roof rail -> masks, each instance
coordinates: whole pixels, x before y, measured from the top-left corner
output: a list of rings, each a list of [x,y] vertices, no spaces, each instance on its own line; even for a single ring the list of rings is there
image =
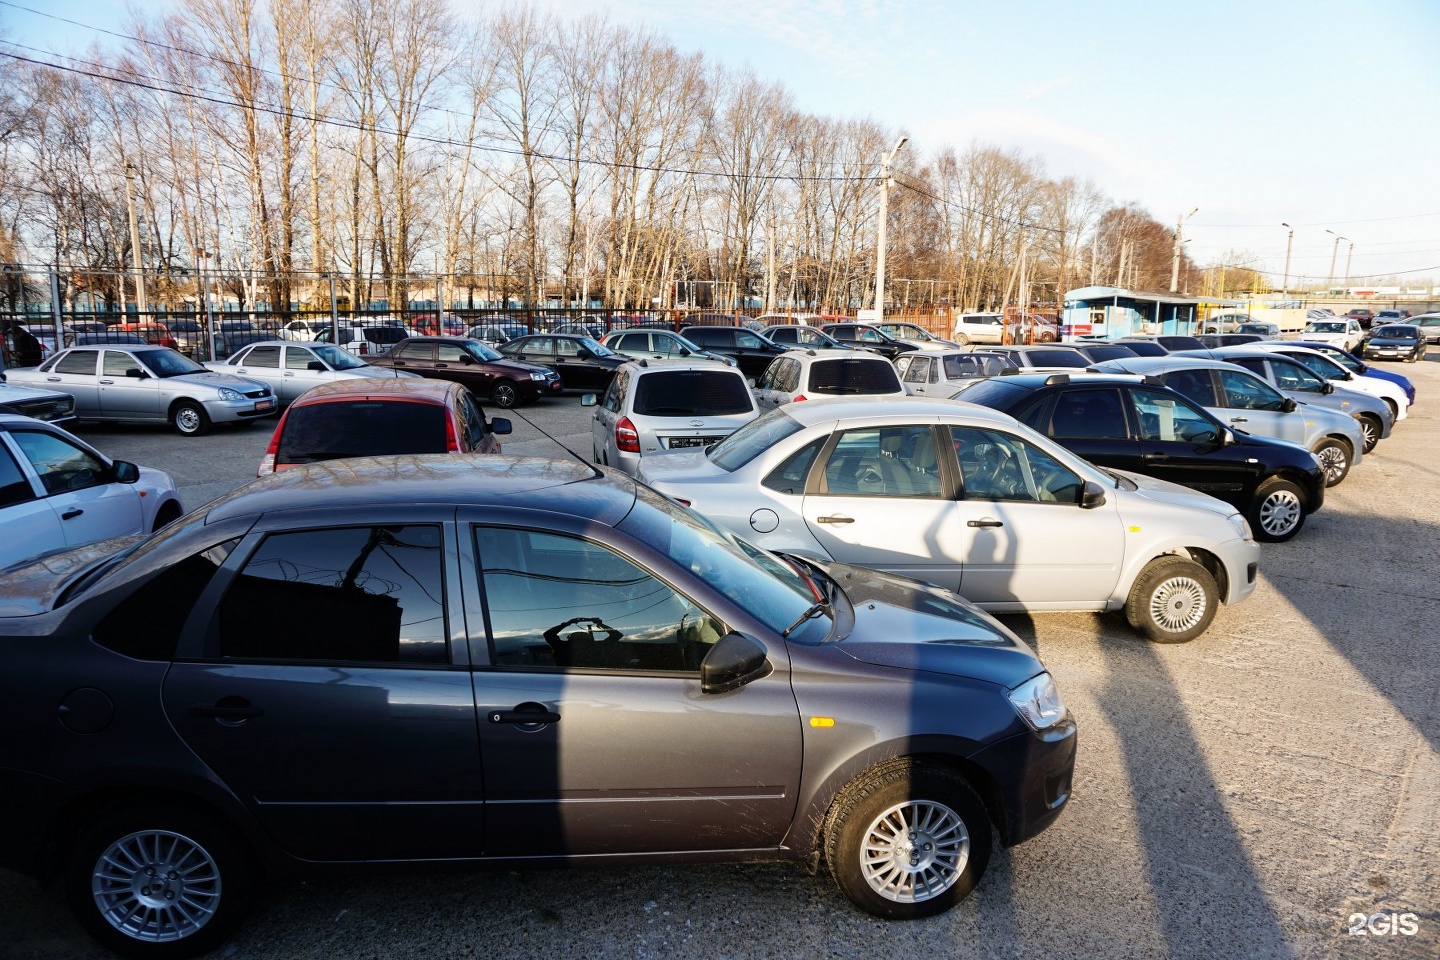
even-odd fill
[[[1048,375],[1044,385],[1058,385],[1069,384],[1071,381],[1070,375],[1062,373]]]

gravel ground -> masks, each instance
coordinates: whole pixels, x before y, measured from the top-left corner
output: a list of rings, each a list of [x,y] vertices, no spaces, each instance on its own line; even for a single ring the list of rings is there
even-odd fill
[[[215,956],[243,958],[679,958],[1040,957],[1440,958],[1440,590],[1434,577],[1440,545],[1440,507],[1435,496],[1440,458],[1440,362],[1392,365],[1416,381],[1421,399],[1408,419],[1334,491],[1295,542],[1264,547],[1259,586],[1249,602],[1221,612],[1206,635],[1170,648],[1139,641],[1119,615],[1047,615],[1005,621],[1040,650],[1080,725],[1074,800],[1053,828],[1020,847],[998,853],[971,899],[941,917],[907,924],[882,923],[852,909],[826,877],[810,877],[794,865],[684,866],[314,879],[271,883],[246,926]],[[143,428],[85,428],[82,435],[110,454],[169,470],[193,507],[251,476],[271,430],[257,425],[193,440]],[[0,956],[69,960],[105,956],[78,931],[55,891],[0,869]],[[519,410],[506,453],[557,454],[526,417],[588,456],[588,414],[573,396]],[[1416,934],[1350,933],[1356,915],[1416,914]]]

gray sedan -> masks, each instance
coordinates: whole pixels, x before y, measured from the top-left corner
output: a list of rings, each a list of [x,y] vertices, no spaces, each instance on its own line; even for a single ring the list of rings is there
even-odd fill
[[[75,397],[75,416],[82,420],[168,422],[186,437],[204,434],[214,422],[237,422],[274,415],[279,407],[274,392],[267,383],[209,370],[170,348],[145,344],[103,344],[68,348],[35,368],[6,371],[10,383],[59,391]]]
[[[338,380],[361,378],[384,378],[409,377],[414,375],[367,364],[364,360],[344,349],[330,344],[290,342],[283,339],[250,344],[225,361],[213,361],[206,364],[209,369],[241,376],[268,384],[273,390],[281,406],[286,406],[313,387]]]

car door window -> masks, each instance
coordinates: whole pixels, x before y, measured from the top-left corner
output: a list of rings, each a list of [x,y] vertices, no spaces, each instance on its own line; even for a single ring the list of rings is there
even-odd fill
[[[140,371],[140,365],[132,356],[127,353],[115,351],[105,351],[101,366],[103,375],[107,377],[128,377],[131,370]]]
[[[812,465],[817,457],[828,441],[828,436],[822,436],[807,444],[787,458],[762,480],[762,485],[769,489],[785,494],[798,495],[804,492],[807,478]]]
[[[951,437],[960,466],[964,486],[963,495],[965,500],[999,500],[1029,502],[1077,503],[1083,483],[1079,477],[1049,454],[1020,437],[1002,431],[956,426],[951,428]]]
[[[280,364],[281,346],[255,346],[249,351],[243,363],[248,367],[271,369],[278,369]]]
[[[865,329],[860,331],[858,339],[862,342],[873,343],[881,343],[885,342],[885,337],[878,332],[874,330]]]
[[[580,343],[576,340],[563,338],[556,338],[554,341],[554,347],[556,355],[561,358],[568,359],[578,358],[582,348]]]
[[[1204,407],[1219,407],[1210,371],[1206,369],[1198,370],[1181,370],[1170,373],[1163,378],[1165,385]]]
[[[441,527],[433,524],[331,528],[268,535],[237,575],[218,608],[217,631],[220,655],[226,658],[295,661],[328,661],[423,665],[448,663]]]
[[[35,498],[34,491],[29,479],[24,474],[9,451],[0,444],[0,507],[27,502]]]
[[[1325,381],[1301,364],[1288,360],[1272,358],[1270,363],[1275,383],[1281,390],[1323,394],[1326,387]]]
[[[1050,424],[1049,435],[1059,438],[1092,439],[1128,439],[1129,431],[1119,390],[1113,388],[1067,390],[1057,398]]]
[[[487,424],[482,411],[468,390],[462,394],[458,408],[464,411],[465,421],[465,433],[471,449],[478,449],[485,439],[488,433]]]
[[[738,330],[735,334],[735,341],[738,347],[745,349],[762,349],[764,345],[763,341],[756,335]]]
[[[468,355],[461,346],[451,344],[439,344],[435,346],[437,362],[452,363],[462,363]]]
[[[499,666],[596,670],[636,673],[659,671],[695,673],[712,644],[725,632],[721,624],[688,598],[626,558],[599,544],[565,535],[521,529],[476,526],[474,533],[487,611],[492,662]]]
[[[930,358],[912,358],[903,375],[904,382],[911,383],[924,383],[928,381],[931,362]]]
[[[617,339],[614,347],[617,351],[626,353],[635,352],[646,352],[648,347],[646,334],[626,334]]]
[[[160,573],[122,600],[91,632],[96,643],[129,657],[148,660],[172,660],[186,620],[216,572],[240,542],[237,537],[167,566]]]
[[[1230,408],[1272,411],[1281,411],[1284,406],[1285,398],[1270,386],[1251,374],[1232,371],[1218,371],[1226,407]]]
[[[285,367],[289,370],[308,370],[310,363],[318,361],[317,357],[310,349],[295,347],[286,347],[285,352]]]
[[[409,343],[401,345],[395,355],[397,359],[427,361],[433,360],[435,355],[435,346],[430,343]]]
[[[941,495],[941,484],[933,434],[928,425],[849,429],[840,435],[826,460],[825,469],[826,491],[831,494],[888,497],[937,497]]]
[[[96,364],[99,351],[87,350],[72,350],[61,358],[54,366],[53,372],[61,374],[85,374],[94,375],[96,371]]]
[[[1181,441],[1195,443],[1214,443],[1219,437],[1217,425],[1203,412],[1184,400],[1169,393],[1137,387],[1129,392],[1140,431],[1140,439],[1151,441]]]
[[[20,448],[23,456],[30,462],[49,495],[86,489],[110,481],[110,468],[101,460],[67,440],[47,432],[33,431],[12,431],[11,436]]]

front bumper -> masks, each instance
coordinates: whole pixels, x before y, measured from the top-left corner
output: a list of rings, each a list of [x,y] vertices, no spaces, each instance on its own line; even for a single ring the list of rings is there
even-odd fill
[[[245,420],[273,416],[279,411],[279,401],[273,393],[263,398],[245,398],[239,401],[207,400],[202,403],[211,421],[215,423],[235,422]],[[268,399],[269,406],[264,406]]]
[[[1077,729],[1072,717],[1068,717],[1054,727],[1040,732],[1027,731],[991,745],[967,758],[987,770],[1002,810],[993,811],[1004,846],[1012,846],[1034,837],[1051,825],[1070,799],[1077,742]]]
[[[1243,602],[1254,592],[1258,578],[1258,563],[1260,555],[1260,547],[1257,541],[1237,538],[1220,544],[1214,548],[1214,552],[1222,564],[1226,574],[1227,587],[1224,602],[1231,606]]]

